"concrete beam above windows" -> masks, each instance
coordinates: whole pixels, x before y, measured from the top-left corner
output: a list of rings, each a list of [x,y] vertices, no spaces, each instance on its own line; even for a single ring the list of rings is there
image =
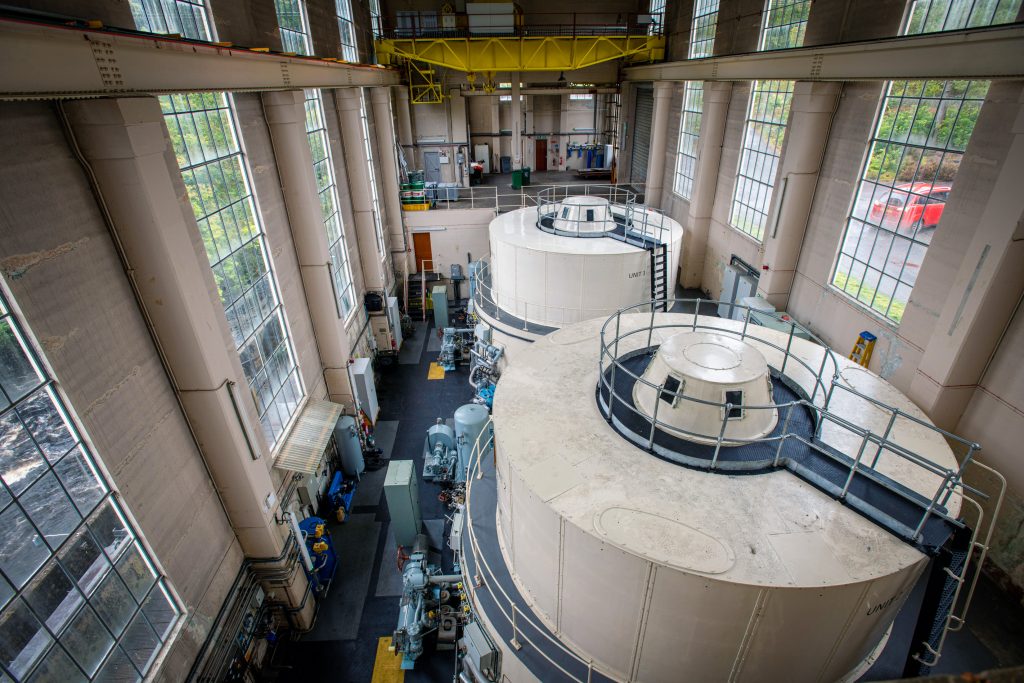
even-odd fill
[[[745,54],[640,66],[625,69],[626,81],[742,81],[759,79],[837,81],[941,78],[946,79],[1015,79],[1024,77],[1024,26],[1018,24],[1013,26],[969,30],[804,48]]]
[[[351,64],[309,57],[289,56],[227,45],[116,30],[79,28],[5,19],[0,19],[0,62],[5,66],[0,72],[0,99],[76,98],[107,95],[156,94],[207,91],[253,91],[393,85],[399,82],[398,72],[376,66]]]

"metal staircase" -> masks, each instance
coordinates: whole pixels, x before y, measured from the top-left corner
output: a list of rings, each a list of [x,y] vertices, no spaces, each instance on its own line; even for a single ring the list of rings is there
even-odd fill
[[[668,288],[668,262],[668,245],[664,243],[655,243],[648,247],[650,260],[651,299],[656,303],[655,308],[663,312],[668,310],[667,301],[669,295]]]

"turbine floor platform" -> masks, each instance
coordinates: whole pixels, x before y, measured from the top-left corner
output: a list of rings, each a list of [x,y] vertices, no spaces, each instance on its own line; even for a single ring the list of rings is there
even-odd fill
[[[614,379],[614,392],[616,396],[610,419],[611,426],[623,437],[657,457],[688,467],[731,475],[762,473],[784,468],[899,537],[931,555],[946,543],[957,527],[945,518],[933,514],[929,516],[918,539],[913,539],[913,533],[930,501],[899,483],[873,470],[858,469],[850,483],[845,497],[841,497],[853,459],[817,438],[815,421],[806,405],[795,407],[790,411],[788,432],[799,437],[785,439],[781,452],[777,455],[778,441],[764,441],[720,448],[715,468],[710,467],[717,447],[686,440],[662,429],[654,430],[653,447],[649,448],[652,421],[639,411],[633,400],[633,387],[654,356],[654,347],[632,353],[620,362],[629,372],[616,372]],[[773,401],[779,405],[803,399],[772,369]],[[603,415],[608,416],[610,367],[595,392]],[[766,439],[778,439],[785,427],[782,414],[779,422]],[[937,505],[934,510],[945,514],[945,508]]]

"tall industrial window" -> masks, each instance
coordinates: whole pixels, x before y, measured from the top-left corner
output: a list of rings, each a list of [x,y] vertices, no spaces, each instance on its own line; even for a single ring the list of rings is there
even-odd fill
[[[360,117],[364,147],[364,151],[367,161],[368,174],[371,197],[371,201],[377,247],[382,261],[387,258],[387,250],[380,213],[380,203],[376,180],[376,171],[372,147],[373,143],[370,134],[365,88],[360,88]]]
[[[653,35],[659,35],[664,32],[665,20],[666,0],[650,0],[649,5],[649,13],[651,16],[651,24],[649,32]]]
[[[764,15],[759,50],[772,50],[792,48],[802,46],[812,0],[767,0]]]
[[[685,199],[691,199],[696,166],[697,148],[702,118],[703,96],[703,82],[689,81],[685,83],[676,160],[674,192]],[[708,57],[713,54],[719,2],[715,0],[697,0],[694,4],[693,16],[688,57],[692,59]]]
[[[332,155],[326,130],[324,110],[320,90],[305,90],[305,108],[307,136],[312,155],[323,220],[326,231],[332,268],[331,274],[338,305],[343,317],[347,318],[354,309],[354,285],[348,255],[346,235],[340,211]]]
[[[154,33],[176,33],[191,39],[209,40],[211,36],[203,0],[130,0],[130,7],[138,30]]]
[[[955,182],[956,175],[988,89],[988,81],[897,81],[887,83],[870,148],[850,212],[832,278],[832,285],[861,304],[897,323],[901,321],[926,253]],[[918,0],[911,6],[904,34],[912,34],[1012,22],[1020,8],[1020,0],[990,2]]]
[[[355,63],[359,62],[359,58],[351,6],[351,0],[335,0],[336,14],[338,22],[341,46],[341,52],[342,58],[346,61]]]
[[[270,264],[261,223],[254,204],[248,172],[240,147],[233,110],[225,93],[189,93],[159,97],[168,129],[224,308],[231,333],[257,407],[263,430],[269,444],[277,444],[298,407],[303,391],[275,279]]]
[[[729,220],[731,225],[758,240],[763,239],[776,176],[783,145],[793,92],[793,81],[755,81],[752,86],[743,142],[743,150],[737,176]]]
[[[695,0],[693,7],[693,17],[690,35],[690,42],[688,50],[688,58],[693,59],[704,58],[712,56],[717,26],[717,17],[719,9],[719,0]]]
[[[743,146],[730,212],[730,225],[758,240],[763,240],[789,115],[794,85],[792,81],[772,81],[752,82],[744,131]],[[767,0],[764,12],[759,45],[761,50],[787,49],[802,46],[811,0]]]
[[[379,0],[370,0],[369,5],[371,28],[374,37],[381,37],[383,29],[381,15],[380,4]]]
[[[303,0],[274,0],[279,27],[282,45],[285,52],[290,52],[302,55],[311,55],[309,36],[308,22],[302,4]]]
[[[0,295],[0,449],[0,681],[71,681],[94,680],[138,681],[146,676],[169,639],[182,613],[118,502],[98,471],[92,455],[46,369],[28,341],[28,335]]]

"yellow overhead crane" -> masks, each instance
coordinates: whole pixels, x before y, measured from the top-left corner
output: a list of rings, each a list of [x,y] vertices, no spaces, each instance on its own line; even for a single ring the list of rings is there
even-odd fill
[[[632,63],[658,61],[664,58],[665,40],[664,35],[596,35],[592,36],[521,36],[434,38],[383,38],[375,41],[377,56],[381,64],[388,65],[410,60],[470,73],[479,73],[505,71],[571,71],[614,60],[622,59]]]

